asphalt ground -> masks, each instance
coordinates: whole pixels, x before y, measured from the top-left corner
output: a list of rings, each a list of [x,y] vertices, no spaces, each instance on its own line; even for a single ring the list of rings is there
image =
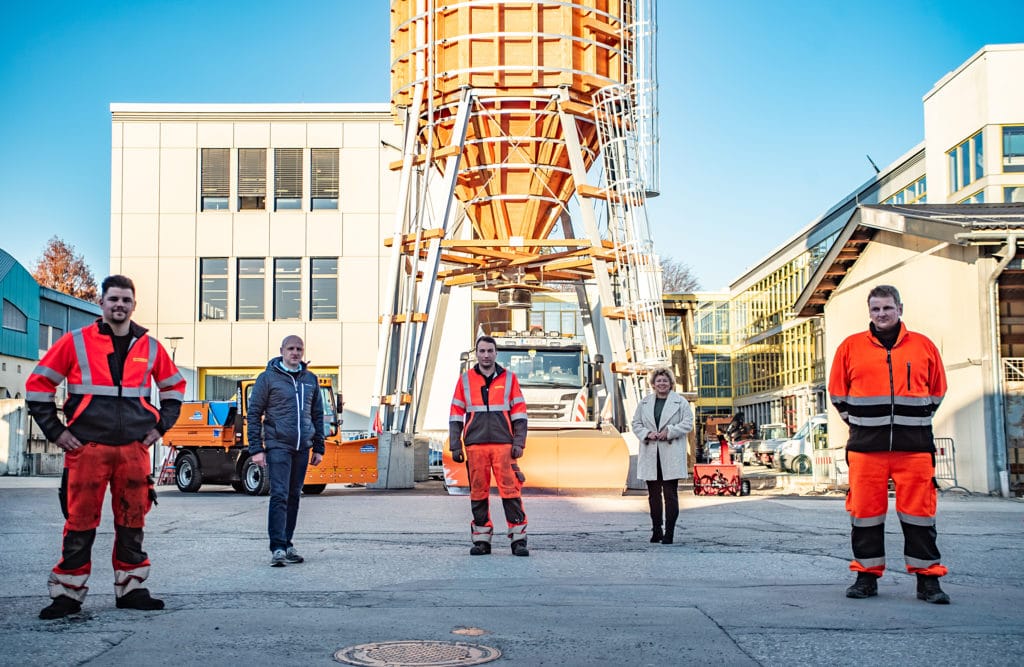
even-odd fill
[[[37,612],[48,603],[45,580],[58,555],[62,521],[56,501],[57,479],[0,477],[0,569],[0,665],[330,665],[337,651],[363,644],[402,641],[451,643],[454,651],[480,645],[502,652],[497,661],[531,665],[799,664],[1014,665],[1024,664],[1024,503],[1016,500],[946,494],[939,502],[939,547],[951,572],[942,582],[953,603],[943,607],[916,600],[914,579],[903,571],[900,527],[891,507],[887,527],[890,572],[881,579],[878,598],[848,600],[849,523],[841,495],[805,496],[758,492],[746,497],[698,497],[683,491],[675,545],[652,544],[644,495],[526,496],[531,557],[512,557],[504,536],[497,536],[492,556],[469,557],[469,498],[447,495],[436,481],[404,492],[330,486],[322,495],[303,497],[295,543],[306,563],[271,569],[265,529],[267,498],[239,495],[224,487],[206,487],[192,495],[161,486],[160,503],[147,518],[146,546],[154,565],[147,585],[168,604],[161,612],[115,609],[109,559],[113,533],[107,509],[97,538],[90,594],[81,613],[58,621],[39,621]],[[431,660],[427,645],[414,644],[409,664],[468,664]],[[500,502],[494,497],[491,506],[500,527]]]

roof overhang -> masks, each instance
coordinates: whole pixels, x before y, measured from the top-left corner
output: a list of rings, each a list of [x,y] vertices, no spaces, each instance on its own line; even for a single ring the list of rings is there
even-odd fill
[[[973,204],[933,205],[860,205],[853,212],[834,243],[817,267],[794,305],[794,311],[799,318],[822,314],[826,303],[879,230],[959,245],[968,245],[977,242],[979,231],[992,239],[1002,234],[1024,234],[1024,204]]]

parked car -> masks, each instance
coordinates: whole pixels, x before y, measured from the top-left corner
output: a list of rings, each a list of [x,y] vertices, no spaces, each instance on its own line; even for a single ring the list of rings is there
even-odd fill
[[[812,417],[788,440],[779,449],[777,455],[779,469],[798,474],[809,474],[812,470],[814,450],[827,448],[827,414],[821,413]]]
[[[759,431],[760,439],[748,441],[744,447],[744,451],[742,455],[744,462],[756,463],[771,467],[775,461],[777,449],[788,439],[787,428],[785,424],[764,424]]]

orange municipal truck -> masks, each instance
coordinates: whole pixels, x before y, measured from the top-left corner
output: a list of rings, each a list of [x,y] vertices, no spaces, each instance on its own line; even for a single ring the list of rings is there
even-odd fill
[[[184,401],[177,423],[163,435],[164,446],[174,447],[174,482],[181,492],[195,492],[204,484],[231,485],[236,491],[256,495],[269,494],[269,478],[262,467],[255,464],[248,453],[246,410],[255,380],[248,379],[237,382],[236,400],[222,401]],[[318,467],[309,466],[304,482],[303,492],[309,494],[321,493],[329,483],[371,483],[377,481],[377,439],[343,440],[340,433],[342,400],[339,395],[336,401],[331,379],[319,378],[324,408],[325,452],[322,463]]]

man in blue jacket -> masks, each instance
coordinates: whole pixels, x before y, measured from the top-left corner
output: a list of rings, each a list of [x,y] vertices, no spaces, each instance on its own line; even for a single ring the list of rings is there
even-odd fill
[[[288,336],[282,342],[280,356],[271,360],[265,371],[258,376],[248,403],[248,447],[254,462],[269,471],[270,497],[268,516],[268,530],[273,567],[282,567],[289,563],[302,563],[304,559],[293,546],[292,539],[296,523],[301,492],[308,464],[316,466],[321,463],[325,449],[322,399],[317,377],[309,371],[302,360],[304,352],[303,340],[297,336]]]

